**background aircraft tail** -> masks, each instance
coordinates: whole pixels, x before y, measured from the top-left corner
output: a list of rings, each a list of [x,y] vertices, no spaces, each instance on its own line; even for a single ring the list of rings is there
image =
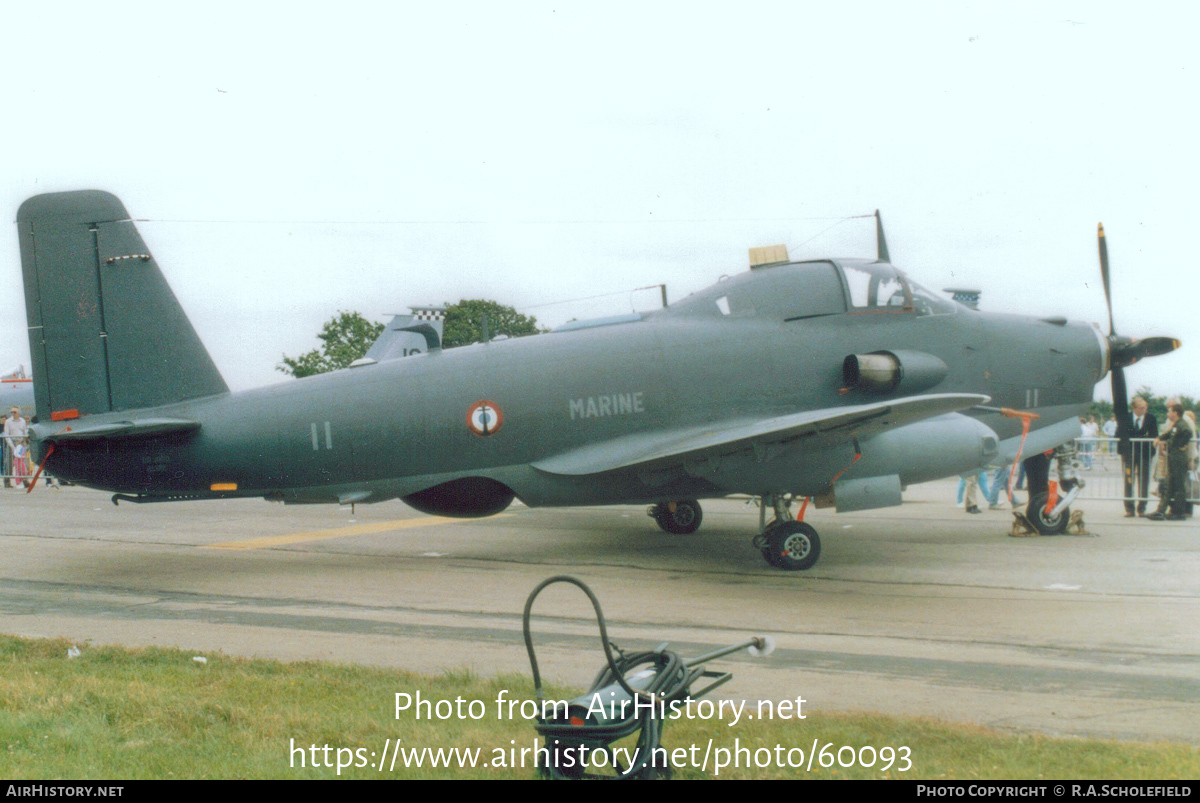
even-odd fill
[[[39,420],[163,405],[229,391],[119,199],[99,190],[36,195],[21,205],[17,216],[32,360],[35,402]]]

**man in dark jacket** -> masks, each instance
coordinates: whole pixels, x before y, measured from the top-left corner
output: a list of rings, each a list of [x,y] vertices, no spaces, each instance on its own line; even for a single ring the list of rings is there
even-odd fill
[[[1148,413],[1148,405],[1142,397],[1133,397],[1131,404],[1131,414],[1125,425],[1128,438],[1141,440],[1123,444],[1119,447],[1124,473],[1124,490],[1126,517],[1131,517],[1135,515],[1144,515],[1150,493],[1150,465],[1154,450],[1151,441],[1158,437],[1158,423],[1156,418]],[[1135,498],[1135,478],[1137,494]]]
[[[1183,407],[1177,403],[1168,407],[1168,418],[1172,429],[1157,441],[1164,444],[1164,458],[1168,460],[1168,473],[1169,485],[1168,496],[1170,505],[1168,514],[1164,517],[1160,512],[1149,517],[1158,520],[1183,520],[1185,516],[1187,496],[1186,491],[1186,481],[1188,470],[1188,448],[1193,436],[1190,426],[1183,416]]]

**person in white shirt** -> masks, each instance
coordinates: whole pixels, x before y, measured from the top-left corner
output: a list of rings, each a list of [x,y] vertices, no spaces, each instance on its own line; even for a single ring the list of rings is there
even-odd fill
[[[1080,455],[1083,469],[1091,469],[1093,465],[1093,454],[1095,452],[1096,440],[1099,434],[1099,427],[1093,415],[1088,417],[1081,424]]]
[[[27,421],[21,416],[19,408],[13,407],[10,411],[9,417],[4,420],[3,434],[5,449],[3,472],[5,476],[5,487],[11,487],[12,480],[8,477],[16,474],[17,461],[14,460],[15,452],[17,445],[26,443],[28,428]],[[14,484],[20,488],[21,481],[17,480]]]
[[[1110,440],[1105,442],[1103,450],[1105,454],[1110,454],[1115,451],[1111,439],[1115,439],[1117,434],[1117,421],[1114,413],[1103,426],[1102,429],[1104,436]]]

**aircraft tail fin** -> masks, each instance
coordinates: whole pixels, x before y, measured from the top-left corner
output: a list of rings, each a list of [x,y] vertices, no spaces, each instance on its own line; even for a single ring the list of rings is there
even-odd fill
[[[17,216],[38,419],[44,421],[94,413],[150,407],[227,392],[228,388],[175,297],[121,202],[113,195],[97,190],[36,195],[23,203]]]

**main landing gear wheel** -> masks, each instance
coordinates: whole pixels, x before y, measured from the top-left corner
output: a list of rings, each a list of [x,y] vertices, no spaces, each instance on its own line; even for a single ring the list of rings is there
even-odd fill
[[[1070,521],[1070,507],[1064,508],[1058,515],[1052,516],[1046,512],[1046,508],[1048,497],[1048,493],[1041,493],[1031,498],[1026,513],[1028,520],[1041,535],[1056,535],[1065,532]]]
[[[702,511],[698,500],[681,500],[672,502],[660,503],[651,508],[650,514],[660,528],[669,533],[679,535],[684,535],[696,532],[702,523]]]
[[[762,550],[763,555],[769,564],[781,569],[791,571],[806,570],[816,563],[820,554],[820,539],[814,528],[804,522],[788,521],[771,527],[765,534],[767,544]]]

